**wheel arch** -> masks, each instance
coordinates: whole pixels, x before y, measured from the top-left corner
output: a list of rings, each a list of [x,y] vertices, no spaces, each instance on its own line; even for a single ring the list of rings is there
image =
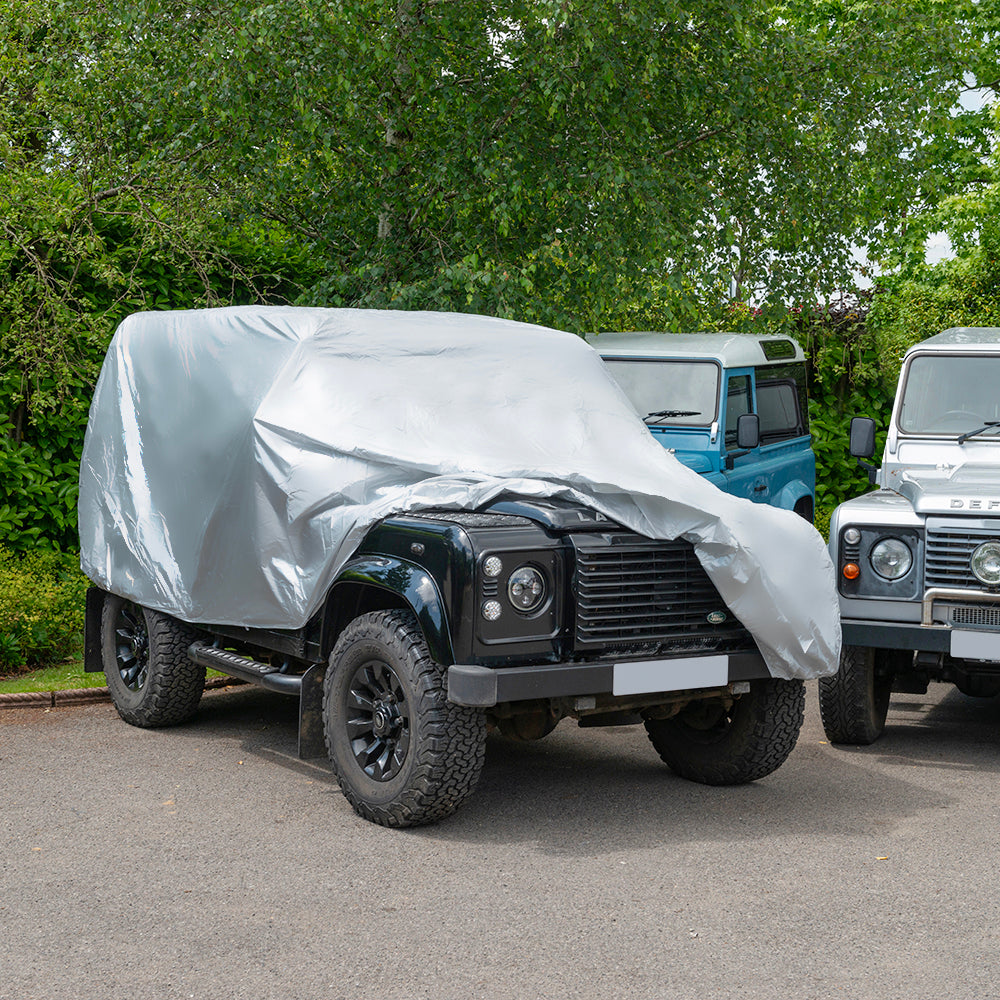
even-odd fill
[[[813,521],[815,504],[814,493],[805,482],[797,479],[786,484],[779,492],[774,501],[774,505],[798,513],[808,520]]]
[[[371,611],[397,609],[409,609],[415,616],[434,661],[446,666],[454,662],[453,647],[445,605],[436,581],[425,569],[408,561],[386,557],[361,557],[350,562],[342,571],[328,593],[325,606],[322,645],[327,656],[343,630],[357,617]]]

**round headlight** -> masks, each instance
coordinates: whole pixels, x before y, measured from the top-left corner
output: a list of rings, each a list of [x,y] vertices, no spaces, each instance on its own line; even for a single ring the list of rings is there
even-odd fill
[[[545,580],[540,571],[530,566],[521,566],[512,572],[508,579],[507,590],[508,598],[516,610],[526,613],[532,612],[540,607],[546,598],[546,589]]]
[[[870,556],[871,565],[877,574],[888,580],[896,580],[906,575],[912,564],[912,555],[908,546],[898,539],[890,538],[881,541],[872,548]]]
[[[976,578],[985,585],[992,586],[1000,585],[1000,542],[988,541],[978,546],[973,553],[971,559],[971,569]]]

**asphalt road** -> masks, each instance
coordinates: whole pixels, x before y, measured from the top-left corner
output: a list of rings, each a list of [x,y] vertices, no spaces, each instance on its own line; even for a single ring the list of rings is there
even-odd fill
[[[145,731],[126,726],[108,704],[0,711],[0,770],[3,842],[0,846],[0,999],[72,1000],[425,998],[908,998],[985,1000],[1000,996],[1000,894],[998,890],[1000,700],[970,700],[943,685],[926,696],[895,696],[885,738],[873,748],[846,750],[825,744],[811,683],[805,730],[789,761],[771,777],[742,788],[707,788],[676,779],[660,764],[640,729],[582,730],[565,721],[545,741],[520,746],[492,737],[480,789],[460,813],[437,826],[408,831],[382,830],[355,817],[324,764],[296,760],[294,702],[250,688],[207,694],[195,721],[175,730]]]

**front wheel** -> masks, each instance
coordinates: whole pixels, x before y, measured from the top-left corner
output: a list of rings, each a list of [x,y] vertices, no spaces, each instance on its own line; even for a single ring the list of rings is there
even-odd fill
[[[645,726],[649,739],[663,761],[677,774],[687,779],[710,785],[733,785],[746,783],[770,774],[785,761],[795,745],[803,722],[805,698],[803,681],[799,680],[767,679],[751,682],[751,692],[730,700],[708,699],[691,702],[675,716],[664,720],[646,719]]]
[[[193,628],[165,614],[148,609],[116,595],[107,595],[102,612],[102,655],[105,675],[112,700],[121,718],[132,725],[146,728],[173,725],[187,720],[196,710],[203,693],[206,671],[190,659],[187,649],[199,636]]]
[[[880,737],[884,730],[893,682],[893,672],[889,664],[891,652],[867,647],[847,645],[843,647],[838,671],[834,676],[820,678],[818,684],[821,719],[828,740],[833,743],[868,745]]]
[[[456,705],[447,701],[445,668],[433,662],[416,619],[410,611],[392,610],[364,614],[349,624],[334,647],[324,686],[324,732],[328,752],[342,791],[356,812],[364,818],[387,827],[405,827],[435,822],[453,813],[475,789],[485,760],[486,721],[484,712]]]

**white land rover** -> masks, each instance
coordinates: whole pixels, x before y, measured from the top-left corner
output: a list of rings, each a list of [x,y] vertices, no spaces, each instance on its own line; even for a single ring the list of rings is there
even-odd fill
[[[904,357],[881,469],[862,462],[879,489],[838,506],[831,521],[830,552],[837,569],[844,645],[838,673],[818,681],[823,726],[830,742],[868,744],[880,736],[884,728],[891,692],[924,693],[930,680],[953,683],[967,695],[992,696],[1000,693],[1000,328],[953,328],[912,347]],[[863,460],[874,455],[875,425],[870,418],[854,418],[851,425],[851,454]]]

